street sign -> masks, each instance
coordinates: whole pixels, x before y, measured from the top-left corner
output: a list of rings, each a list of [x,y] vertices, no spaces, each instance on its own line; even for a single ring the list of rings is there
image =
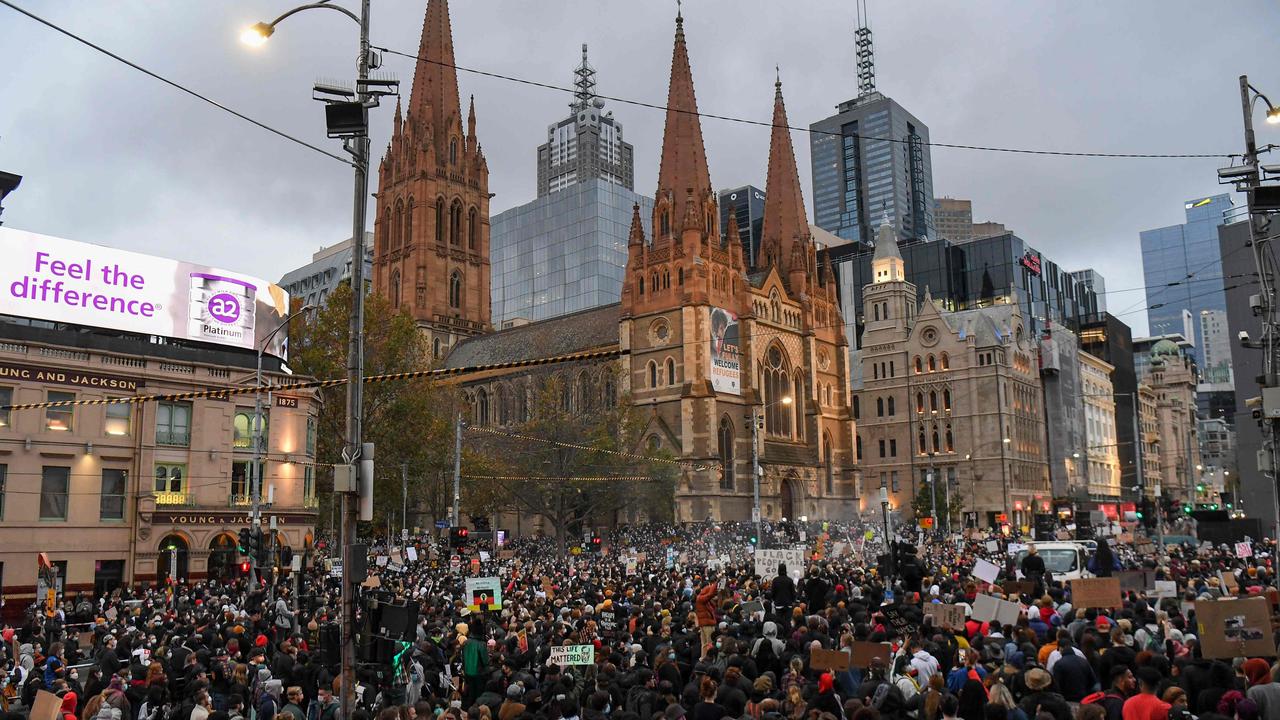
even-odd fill
[[[757,507],[752,507],[752,523],[760,523],[760,509]]]
[[[434,522],[437,529],[442,529],[446,528],[450,525],[447,520],[438,520]]]

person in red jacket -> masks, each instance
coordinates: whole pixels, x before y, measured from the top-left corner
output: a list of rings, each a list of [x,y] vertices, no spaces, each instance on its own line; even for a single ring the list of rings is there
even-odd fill
[[[717,615],[714,603],[714,599],[718,589],[718,582],[713,579],[701,589],[695,599],[695,611],[701,639],[701,652],[700,659],[705,658],[717,623]]]

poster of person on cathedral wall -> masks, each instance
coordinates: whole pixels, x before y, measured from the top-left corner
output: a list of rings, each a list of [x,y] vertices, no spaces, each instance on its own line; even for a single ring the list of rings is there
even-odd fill
[[[738,316],[724,308],[711,308],[711,329],[710,376],[714,391],[741,395],[740,374],[740,346]]]

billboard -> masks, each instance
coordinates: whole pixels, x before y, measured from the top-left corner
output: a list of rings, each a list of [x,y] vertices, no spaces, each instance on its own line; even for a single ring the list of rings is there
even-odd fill
[[[280,326],[289,311],[289,296],[281,287],[258,278],[225,270],[8,228],[0,227],[0,295],[0,314],[257,350],[264,338]],[[264,352],[286,358],[287,333],[277,333]]]
[[[712,307],[710,321],[711,348],[710,355],[710,378],[714,391],[737,395],[741,395],[740,374],[740,342],[738,316],[725,309]]]

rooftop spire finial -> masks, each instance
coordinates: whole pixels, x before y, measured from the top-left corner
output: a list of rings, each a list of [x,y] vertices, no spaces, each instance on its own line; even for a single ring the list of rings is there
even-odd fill
[[[683,23],[682,11],[682,7],[681,0],[676,0],[677,6],[677,15],[676,19],[677,27],[677,33],[682,33],[683,31],[682,23]]]
[[[868,15],[866,7],[866,0],[858,0],[857,5],[859,26],[855,33],[855,39],[857,63],[857,71],[859,87],[858,96],[861,97],[876,92],[875,81],[874,53],[872,32],[868,25]]]
[[[575,82],[574,102],[570,104],[572,109],[577,112],[588,108],[596,98],[595,88],[596,84],[596,70],[589,64],[587,56],[587,43],[582,43],[582,63],[574,70]]]

